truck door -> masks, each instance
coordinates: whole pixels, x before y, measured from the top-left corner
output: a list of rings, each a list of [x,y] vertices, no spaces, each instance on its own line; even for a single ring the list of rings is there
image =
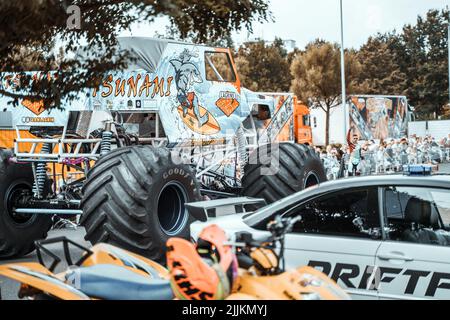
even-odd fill
[[[381,243],[380,215],[377,206],[377,188],[372,188],[357,188],[347,189],[315,198],[288,210],[284,215],[291,216],[302,216],[301,221],[295,225],[293,232],[286,236],[286,259],[289,268],[307,265],[314,267],[328,275],[334,280],[355,299],[378,299],[376,288],[371,283],[372,275],[376,252]]]
[[[384,226],[386,239],[382,244],[376,254],[376,264],[380,271],[378,290],[381,299],[450,299],[450,232],[446,231],[450,218],[450,190],[434,188],[416,187],[392,186],[383,188],[384,204]]]
[[[211,49],[211,51],[207,50],[204,54],[205,66],[205,77],[208,82],[212,84],[209,89],[208,96],[209,101],[207,105],[214,106],[219,109],[217,114],[218,118],[224,116],[230,119],[235,112],[239,112],[239,108],[243,102],[241,98],[241,85],[230,53],[228,49]]]
[[[312,145],[313,143],[312,138],[311,119],[308,107],[302,104],[298,103],[296,98],[294,98],[294,121],[295,139],[297,143],[301,144]]]

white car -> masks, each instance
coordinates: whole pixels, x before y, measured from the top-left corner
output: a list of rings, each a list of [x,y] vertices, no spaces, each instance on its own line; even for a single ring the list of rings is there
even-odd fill
[[[191,225],[191,234],[193,241],[205,225],[214,223],[223,228],[231,238],[238,230],[252,233],[254,237],[267,236],[266,226],[276,215],[291,216],[301,216],[301,221],[296,224],[292,232],[286,236],[286,263],[290,268],[310,264],[331,277],[355,299],[450,299],[450,202],[450,176],[441,175],[419,177],[396,175],[353,178],[330,182],[310,188],[253,212],[246,212],[245,208],[265,201],[256,199],[244,198],[226,199],[194,203],[187,206],[191,214],[199,220]]]

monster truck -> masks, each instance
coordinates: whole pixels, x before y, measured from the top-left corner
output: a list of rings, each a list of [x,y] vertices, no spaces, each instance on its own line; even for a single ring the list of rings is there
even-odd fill
[[[119,43],[134,56],[127,70],[108,73],[100,88],[82,94],[63,111],[50,110],[22,101],[22,108],[6,108],[16,133],[13,152],[9,157],[4,149],[0,154],[4,159],[0,165],[0,258],[7,258],[24,254],[32,250],[34,240],[43,238],[51,226],[51,216],[81,215],[80,223],[86,228],[86,239],[93,243],[106,242],[134,251],[155,260],[164,258],[163,246],[168,238],[174,236],[189,238],[189,224],[193,221],[184,204],[203,199],[213,199],[241,195],[262,198],[269,203],[325,180],[323,165],[312,149],[295,141],[293,96],[287,94],[279,104],[277,98],[255,93],[242,88],[229,50],[151,38],[120,38]],[[13,88],[14,74],[3,75],[4,87]]]

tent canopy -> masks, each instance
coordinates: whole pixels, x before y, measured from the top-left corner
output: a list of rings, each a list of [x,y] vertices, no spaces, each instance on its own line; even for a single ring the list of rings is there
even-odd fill
[[[143,69],[151,73],[155,72],[162,55],[170,40],[152,38],[142,37],[119,37],[118,40],[120,49],[129,51],[133,61],[129,64],[128,69]]]

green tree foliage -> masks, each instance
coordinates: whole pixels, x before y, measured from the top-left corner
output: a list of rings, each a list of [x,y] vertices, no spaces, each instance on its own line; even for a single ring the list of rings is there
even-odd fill
[[[244,44],[239,48],[235,59],[239,75],[243,86],[254,91],[279,92],[288,92],[292,78],[290,72],[290,65],[288,61],[288,54],[281,39],[277,39],[271,44],[267,44],[263,41],[249,42]]]
[[[186,42],[197,43],[195,34],[191,32],[185,37],[182,36],[179,30],[170,26],[166,26],[165,32],[161,33],[160,31],[156,31],[153,37],[163,39],[168,39],[178,41],[182,41]],[[234,42],[231,34],[229,34],[217,39],[211,38],[204,41],[203,44],[210,46],[228,48],[234,48]]]
[[[124,68],[127,62],[126,52],[119,52],[116,48],[118,33],[139,21],[152,22],[156,16],[167,16],[173,28],[179,32],[181,38],[191,37],[198,42],[215,41],[228,38],[231,32],[243,28],[250,29],[254,21],[266,21],[270,16],[267,0],[175,0],[167,1],[145,0],[76,0],[72,3],[64,0],[22,0],[20,1],[0,1],[0,11],[2,26],[0,33],[0,71],[22,72],[39,66],[41,70],[54,70],[52,79],[44,77],[39,81],[31,81],[31,77],[23,74],[21,78],[21,87],[29,92],[14,93],[0,87],[0,93],[17,99],[26,96],[33,100],[44,99],[46,106],[60,107],[62,97],[74,98],[79,91],[87,87],[93,88],[99,85],[106,71]],[[77,5],[81,12],[80,28],[69,29],[67,22],[71,15],[66,12],[71,4]],[[55,43],[63,43],[63,51],[61,55],[54,48]],[[38,59],[38,64],[28,63],[34,61],[30,56]]]
[[[448,105],[444,106],[443,111],[443,116],[442,114],[443,119],[450,119],[450,104],[446,104]]]
[[[447,53],[448,47],[447,25],[449,13],[444,11],[430,10],[427,14],[425,18],[419,17],[416,26],[405,26],[403,33],[403,42],[407,53],[411,52],[408,60],[409,64],[405,66],[409,81],[408,82],[407,94],[410,98],[413,104],[417,105],[419,113],[424,117],[433,113],[439,115],[443,112],[443,108],[448,99],[448,57]]]
[[[378,94],[403,95],[407,93],[407,79],[406,74],[401,71],[398,62],[398,58],[388,44],[384,35],[380,34],[374,37],[370,37],[357,53],[356,57],[361,65],[361,69],[358,78],[361,93],[368,94]]]
[[[365,88],[367,93],[388,94],[405,94],[408,98],[410,103],[415,106],[420,118],[427,119],[444,114],[444,105],[448,100],[448,60],[447,56],[448,44],[447,28],[449,12],[445,10],[430,10],[424,18],[419,16],[415,25],[405,25],[400,33],[393,32],[370,38],[367,43],[363,46],[358,54],[358,60],[362,63],[361,85]]]
[[[318,40],[307,45],[306,49],[294,58],[291,67],[291,71],[293,79],[292,83],[291,90],[296,96],[313,108],[321,108],[326,114],[326,143],[328,146],[329,140],[330,116],[331,110],[341,104],[341,82],[340,59],[340,47],[336,44],[329,43],[322,40]],[[357,84],[358,76],[360,72],[360,64],[357,59],[355,51],[345,51],[345,68],[347,83],[347,92],[354,92],[359,90]]]

